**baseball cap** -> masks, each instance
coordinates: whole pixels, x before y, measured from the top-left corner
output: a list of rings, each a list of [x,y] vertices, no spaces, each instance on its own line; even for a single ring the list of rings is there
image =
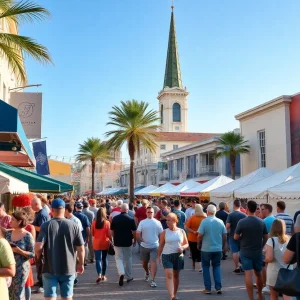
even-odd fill
[[[76,208],[83,208],[83,206],[82,202],[76,202],[75,205]]]
[[[96,203],[96,200],[94,199],[89,199],[89,203],[92,204]]]
[[[57,198],[53,200],[51,204],[51,208],[56,209],[65,208],[65,203],[62,199],[58,198]]]

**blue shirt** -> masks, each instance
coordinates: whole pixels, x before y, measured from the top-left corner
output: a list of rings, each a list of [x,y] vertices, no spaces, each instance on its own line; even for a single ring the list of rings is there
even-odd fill
[[[214,216],[209,216],[203,220],[198,230],[198,232],[202,234],[203,235],[202,240],[202,246],[201,251],[206,252],[221,252],[223,247],[223,234],[226,234],[226,228],[222,220],[219,219]]]
[[[50,220],[50,216],[48,211],[47,211],[46,207],[43,207],[41,210],[35,213],[35,218],[32,224],[34,226],[41,227],[41,225]],[[36,234],[36,238],[38,238],[39,233],[37,230]]]
[[[276,218],[272,215],[267,217],[263,220],[266,226],[267,230],[267,231],[269,234],[273,223]]]
[[[184,229],[184,225],[186,221],[186,216],[184,212],[180,210],[175,209],[174,208],[173,213],[177,215],[179,221],[178,222],[177,227],[183,229]]]
[[[86,234],[86,228],[91,226],[91,225],[87,216],[80,211],[76,211],[78,212],[74,212],[73,215],[77,217],[81,222],[83,230],[82,231],[82,236],[84,241],[86,242],[87,235]]]

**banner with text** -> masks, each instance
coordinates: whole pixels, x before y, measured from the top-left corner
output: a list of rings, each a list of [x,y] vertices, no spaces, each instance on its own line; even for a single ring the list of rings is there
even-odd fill
[[[14,92],[10,92],[10,102],[9,104],[18,109],[18,113],[26,135],[28,139],[40,139],[41,137],[42,108],[42,93],[36,93]]]
[[[46,141],[42,141],[40,142],[36,142],[32,144],[33,146],[33,150],[36,161],[36,168],[37,174],[42,175],[48,175],[50,174],[48,161],[46,145]]]

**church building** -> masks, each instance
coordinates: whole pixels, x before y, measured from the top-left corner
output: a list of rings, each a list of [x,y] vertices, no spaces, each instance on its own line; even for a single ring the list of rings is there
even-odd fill
[[[137,187],[142,185],[146,186],[151,184],[160,185],[170,180],[165,175],[164,168],[167,168],[167,164],[162,161],[161,156],[162,154],[193,143],[209,139],[221,135],[212,133],[202,133],[188,132],[188,97],[189,93],[186,87],[183,86],[181,74],[174,13],[174,7],[172,6],[171,18],[169,36],[165,74],[163,88],[158,94],[158,98],[159,111],[161,122],[161,130],[158,135],[156,141],[158,146],[155,155],[142,147],[140,152],[135,159],[135,186]],[[129,186],[129,167],[121,171],[120,178],[120,186],[125,187]],[[184,168],[178,165],[176,168],[179,172]]]

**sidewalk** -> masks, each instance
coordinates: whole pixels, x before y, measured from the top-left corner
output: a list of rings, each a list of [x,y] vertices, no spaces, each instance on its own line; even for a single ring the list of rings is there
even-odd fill
[[[134,281],[127,284],[126,280],[123,287],[118,286],[118,277],[113,256],[109,258],[109,263],[107,273],[108,281],[97,285],[95,282],[96,278],[95,264],[88,264],[83,275],[79,276],[79,283],[74,290],[74,299],[91,300],[141,300],[151,300],[158,299],[160,300],[169,299],[165,284],[164,274],[162,266],[159,266],[158,272],[156,280],[157,284],[157,288],[151,288],[148,283],[144,281],[144,272],[139,261],[139,257],[136,249],[134,249],[133,258],[133,271]],[[228,258],[226,261],[222,261],[222,274],[223,294],[218,296],[212,288],[212,295],[205,295],[200,292],[204,288],[203,281],[203,275],[197,271],[191,270],[192,262],[186,255],[185,260],[185,268],[181,273],[181,278],[178,295],[179,300],[191,300],[200,298],[204,300],[211,299],[245,300],[248,299],[244,285],[244,276],[231,273],[234,269],[232,259]],[[32,300],[36,300],[43,299],[42,294],[32,294]],[[266,296],[266,300],[270,297]]]

